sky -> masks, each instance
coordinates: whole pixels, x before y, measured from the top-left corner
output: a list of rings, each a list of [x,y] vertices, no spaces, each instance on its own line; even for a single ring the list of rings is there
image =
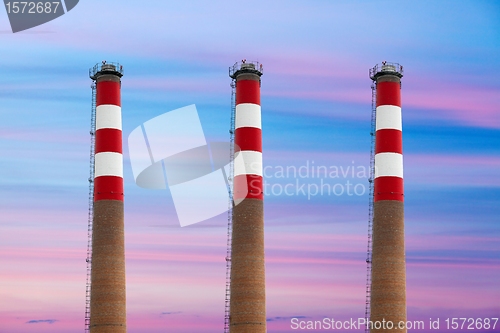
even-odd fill
[[[368,69],[385,60],[403,65],[402,90],[408,321],[425,321],[424,333],[429,331],[429,320],[440,320],[439,332],[446,332],[446,318],[500,318],[500,60],[500,1],[334,1],[320,0],[230,1],[82,1],[68,13],[41,26],[13,34],[5,11],[0,11],[0,333],[57,332],[71,333],[84,331],[91,95],[88,69],[105,59],[123,64],[122,93],[124,152],[126,272],[127,280],[127,324],[129,333],[187,332],[222,332],[224,324],[224,309],[227,214],[181,229],[169,190],[146,190],[135,185],[126,141],[132,130],[146,121],[171,110],[195,103],[207,141],[228,141],[229,135],[231,92],[228,68],[242,58],[263,63],[261,95],[265,178],[265,227],[267,332],[293,332],[291,320],[353,319],[364,318],[368,219],[368,170],[370,153],[371,82]],[[279,191],[285,184],[304,185],[307,193],[297,191],[288,195]],[[309,170],[307,176],[278,174],[280,168]],[[312,170],[319,165],[339,173],[313,177]],[[314,193],[322,183],[337,188],[337,192]],[[496,328],[477,332],[500,332],[500,322]]]

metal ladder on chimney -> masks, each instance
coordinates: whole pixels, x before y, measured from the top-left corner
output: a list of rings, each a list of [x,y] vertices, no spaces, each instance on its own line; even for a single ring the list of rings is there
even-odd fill
[[[91,287],[91,271],[92,249],[93,212],[94,196],[94,176],[95,154],[95,139],[96,117],[96,86],[93,82],[91,86],[92,92],[91,117],[90,137],[91,135],[90,156],[90,172],[88,181],[89,183],[89,198],[88,221],[88,241],[87,248],[86,269],[87,273],[86,282],[86,296],[85,319],[85,332],[90,332],[90,309]]]
[[[236,83],[234,78],[230,84],[231,88],[231,117],[229,134],[230,132],[230,165],[228,179],[228,191],[229,195],[228,212],[227,244],[226,261],[226,280],[225,303],[225,312],[224,333],[229,333],[230,327],[230,298],[231,276],[231,258],[232,236],[232,220],[234,203],[233,205],[234,167],[234,141],[235,123]]]
[[[367,255],[366,260],[367,266],[366,289],[365,316],[365,332],[369,333],[370,329],[368,323],[370,319],[370,310],[371,288],[371,279],[372,257],[373,217],[374,193],[375,162],[374,160],[375,154],[375,145],[376,123],[376,83],[372,81],[371,90],[372,88],[371,119],[371,129],[370,133],[371,141],[370,162],[369,189],[369,199],[368,222],[368,234]]]

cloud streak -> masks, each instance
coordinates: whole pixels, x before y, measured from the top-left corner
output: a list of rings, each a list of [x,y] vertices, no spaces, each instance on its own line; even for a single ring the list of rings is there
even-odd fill
[[[26,322],[26,324],[40,324],[45,323],[52,324],[58,321],[59,320],[51,319],[46,319],[42,320],[31,320]]]

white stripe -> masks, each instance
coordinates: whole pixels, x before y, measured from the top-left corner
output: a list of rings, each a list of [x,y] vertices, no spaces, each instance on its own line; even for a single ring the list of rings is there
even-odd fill
[[[121,107],[119,106],[106,104],[104,105],[100,105],[96,107],[96,130],[105,128],[109,128],[122,130]]]
[[[403,158],[402,154],[396,153],[379,153],[375,155],[375,178],[385,176],[391,176],[403,178]]]
[[[95,177],[104,176],[114,176],[123,177],[123,159],[122,154],[113,152],[103,152],[95,154]]]
[[[234,176],[250,174],[262,176],[262,153],[254,151],[240,151],[236,156],[234,162]]]
[[[376,107],[376,130],[385,129],[391,129],[402,130],[402,120],[401,107],[390,105],[384,105]]]
[[[257,104],[247,103],[244,103],[236,105],[235,124],[235,129],[243,127],[253,127],[261,129],[261,106]]]

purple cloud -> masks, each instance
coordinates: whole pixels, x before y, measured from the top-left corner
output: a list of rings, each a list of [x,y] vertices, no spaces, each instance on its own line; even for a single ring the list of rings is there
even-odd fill
[[[43,320],[31,320],[26,322],[26,324],[36,324],[45,323],[52,324],[58,321],[59,320],[51,319],[47,319]]]

